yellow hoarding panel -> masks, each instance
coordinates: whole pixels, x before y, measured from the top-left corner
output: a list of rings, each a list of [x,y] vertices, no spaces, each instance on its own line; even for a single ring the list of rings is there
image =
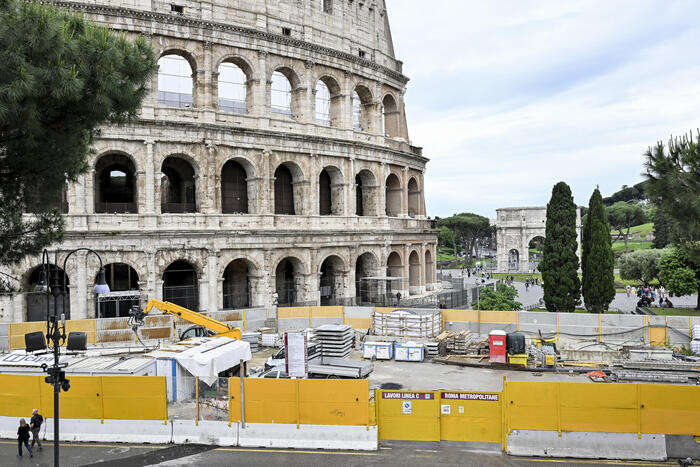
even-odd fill
[[[297,380],[299,385],[299,395],[300,423],[322,425],[369,425],[369,380],[310,380],[306,380]]]
[[[375,401],[377,405],[377,419],[379,430],[379,438],[385,440],[428,441],[440,441],[439,394],[433,391],[394,391],[380,390],[375,392]]]
[[[640,386],[640,419],[642,433],[681,435],[700,435],[700,387],[696,386],[674,385],[645,384]]]
[[[371,326],[371,318],[354,318],[346,317],[344,323],[349,325],[355,329],[369,329]]]
[[[245,394],[245,421],[252,423],[281,423],[285,424],[298,423],[297,390],[297,380],[245,378],[244,382]]]
[[[449,310],[445,309],[447,310],[443,310],[443,318],[444,322],[478,322],[477,312],[472,310]]]
[[[450,441],[500,443],[502,436],[502,420],[501,393],[495,392],[439,391],[441,440]]]
[[[619,433],[634,433],[638,430],[636,402],[637,385],[623,384],[564,383],[552,383],[558,385],[559,389],[560,417],[560,429],[566,431],[614,432]]]
[[[37,331],[46,332],[46,321],[35,321],[33,322],[10,323],[9,328],[9,346],[10,350],[25,348],[25,342],[24,335],[28,333]],[[87,345],[95,345],[96,341],[96,320],[92,319],[85,319],[83,320],[70,320],[66,321],[66,334],[73,332],[85,332],[87,335]]]
[[[557,404],[556,383],[524,382],[506,382],[507,391],[504,397],[507,397],[506,404],[508,408],[508,429],[543,430],[547,431],[557,430],[557,415],[556,410]]]
[[[380,313],[390,313],[397,310],[399,310],[402,308],[392,307],[375,307],[374,310],[375,312]]]
[[[343,306],[310,306],[311,317],[318,318],[343,317],[344,313]]]
[[[484,310],[479,313],[480,315],[480,321],[483,323],[516,323],[518,319],[518,311],[494,311]]]
[[[69,391],[60,393],[60,417],[66,418],[85,419],[102,419],[102,403],[100,386],[101,384],[101,377],[86,376],[69,376],[70,386]],[[46,383],[42,379],[41,390],[41,397],[43,413],[43,417],[53,417],[53,412],[54,408],[53,401],[53,386]]]
[[[32,410],[36,408],[42,410],[40,397],[41,385],[49,386],[44,381],[44,377],[33,375],[14,375],[2,374],[0,377],[0,416],[19,417],[24,417],[28,420],[32,414]]]
[[[102,387],[104,403],[104,418],[109,419],[154,420],[163,420],[167,419],[166,377],[158,376],[102,376]]]
[[[311,307],[283,307],[277,309],[277,315],[278,319],[293,318],[309,318]]]

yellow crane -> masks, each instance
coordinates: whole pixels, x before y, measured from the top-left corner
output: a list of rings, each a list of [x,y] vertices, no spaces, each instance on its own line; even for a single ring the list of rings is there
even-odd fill
[[[142,325],[146,316],[155,308],[165,314],[172,315],[190,322],[211,332],[214,337],[228,337],[237,340],[241,340],[241,332],[240,328],[234,327],[183,307],[172,303],[154,299],[150,299],[142,311],[137,306],[133,307],[130,313],[130,323],[135,333],[139,325]],[[183,336],[188,333],[189,329],[183,333]]]

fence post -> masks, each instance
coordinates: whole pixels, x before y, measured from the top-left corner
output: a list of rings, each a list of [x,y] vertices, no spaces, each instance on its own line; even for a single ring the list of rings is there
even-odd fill
[[[196,389],[195,387],[196,397],[196,414],[195,425],[198,426],[199,419],[200,413],[199,391],[199,378],[197,377],[196,376],[195,381]]]
[[[164,425],[167,425],[168,420],[167,409],[167,381],[165,377],[163,377],[163,385],[164,405]],[[173,398],[175,398],[177,394],[173,394]]]
[[[598,341],[601,342],[602,340],[602,314],[600,313],[598,313],[599,329],[598,327],[599,331]]]
[[[556,419],[558,435],[560,437],[562,436],[561,417],[561,400],[560,395],[561,383],[554,383],[556,386]]]
[[[643,406],[641,399],[641,386],[638,384],[636,384],[636,399],[637,405],[636,409],[637,413],[637,429],[638,439],[641,439],[641,410]]]
[[[300,388],[299,390],[300,381],[299,379],[295,379],[296,399],[297,424],[297,429],[299,429],[300,425]]]
[[[244,364],[243,360],[240,360],[239,367],[240,392],[241,408],[241,427],[245,430],[245,391],[244,380],[245,372],[243,368]]]
[[[99,393],[101,412],[101,424],[105,423],[104,422],[104,406],[103,385],[103,379],[100,375],[99,380]],[[167,394],[166,396],[166,401],[167,399]]]

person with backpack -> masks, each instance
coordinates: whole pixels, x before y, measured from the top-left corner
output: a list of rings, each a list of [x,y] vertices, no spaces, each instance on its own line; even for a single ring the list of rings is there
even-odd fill
[[[33,457],[32,449],[29,444],[29,437],[30,427],[23,418],[19,421],[20,425],[17,432],[18,438],[18,456],[22,458],[22,445],[23,443],[31,457]]]
[[[31,447],[33,448],[36,442],[40,451],[42,448],[40,438],[40,430],[44,420],[42,416],[38,413],[38,409],[34,409],[33,414],[30,420],[30,429],[32,434],[32,438]]]

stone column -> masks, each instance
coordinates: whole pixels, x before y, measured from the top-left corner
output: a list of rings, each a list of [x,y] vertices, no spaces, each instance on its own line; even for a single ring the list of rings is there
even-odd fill
[[[193,311],[210,312],[209,305],[209,279],[206,273],[206,268],[202,277],[200,277],[198,282],[199,298],[199,304],[198,309]]]
[[[378,185],[377,189],[378,191],[377,196],[378,206],[378,210],[377,215],[379,216],[386,217],[386,205],[387,201],[386,196],[386,181],[388,174],[388,168],[386,163],[382,162],[380,167]]]
[[[356,193],[357,187],[355,183],[355,170],[354,165],[355,161],[354,157],[345,160],[345,180],[346,188],[344,192],[345,197],[343,205],[343,216],[353,216],[357,213],[356,202]]]
[[[402,285],[402,296],[407,298],[410,294],[410,286],[411,288],[410,279],[410,244],[403,244],[403,272],[404,282]]]
[[[26,314],[25,316],[26,306],[26,295],[23,293],[13,293],[13,299],[12,303],[13,307],[12,314],[12,322],[22,322],[26,320]]]
[[[408,217],[408,193],[409,167],[404,165],[401,170],[401,182],[402,186],[401,187],[402,191],[401,196],[401,206],[400,217],[404,218]]]
[[[267,51],[260,50],[258,53],[258,70],[259,76],[256,82],[252,82],[251,89],[253,94],[250,112],[252,116],[258,117],[266,115],[269,115],[269,103],[267,99],[267,91],[270,83],[269,80],[267,68]]]
[[[218,285],[218,252],[214,250],[209,250],[207,258],[207,273],[206,275],[208,283],[208,306],[207,311],[214,312],[219,310]]]
[[[308,295],[306,299],[308,301],[315,301],[317,304],[320,303],[319,276],[319,271],[320,267],[318,255],[319,255],[319,248],[311,248],[309,251],[310,262],[309,260],[309,273],[306,278],[305,277],[308,290]]]
[[[258,305],[264,306],[269,308],[273,306],[272,301],[272,295],[276,290],[276,286],[275,282],[276,276],[276,271],[272,269],[272,258],[271,260],[272,252],[268,249],[263,250],[263,260],[261,266],[262,269],[260,278],[258,282],[258,292],[259,302],[255,303]]]
[[[74,319],[84,319],[90,317],[94,313],[88,313],[88,298],[89,288],[87,274],[87,262],[85,256],[70,258],[75,261],[77,265],[76,271],[77,275],[76,288],[71,290],[71,317]],[[76,308],[73,308],[73,295],[76,295]]]
[[[154,251],[150,251],[146,253],[147,257],[146,266],[146,277],[145,292],[146,298],[154,297],[158,299],[162,299],[162,282],[159,287],[157,286],[156,269],[156,256]]]
[[[154,206],[155,202],[155,178],[154,155],[154,141],[150,139],[144,141],[146,148],[145,177],[145,214],[154,214],[155,212]]]
[[[273,154],[268,150],[264,150],[262,156],[262,169],[261,180],[259,185],[261,189],[258,190],[259,200],[259,214],[274,214],[274,170],[270,160]]]

